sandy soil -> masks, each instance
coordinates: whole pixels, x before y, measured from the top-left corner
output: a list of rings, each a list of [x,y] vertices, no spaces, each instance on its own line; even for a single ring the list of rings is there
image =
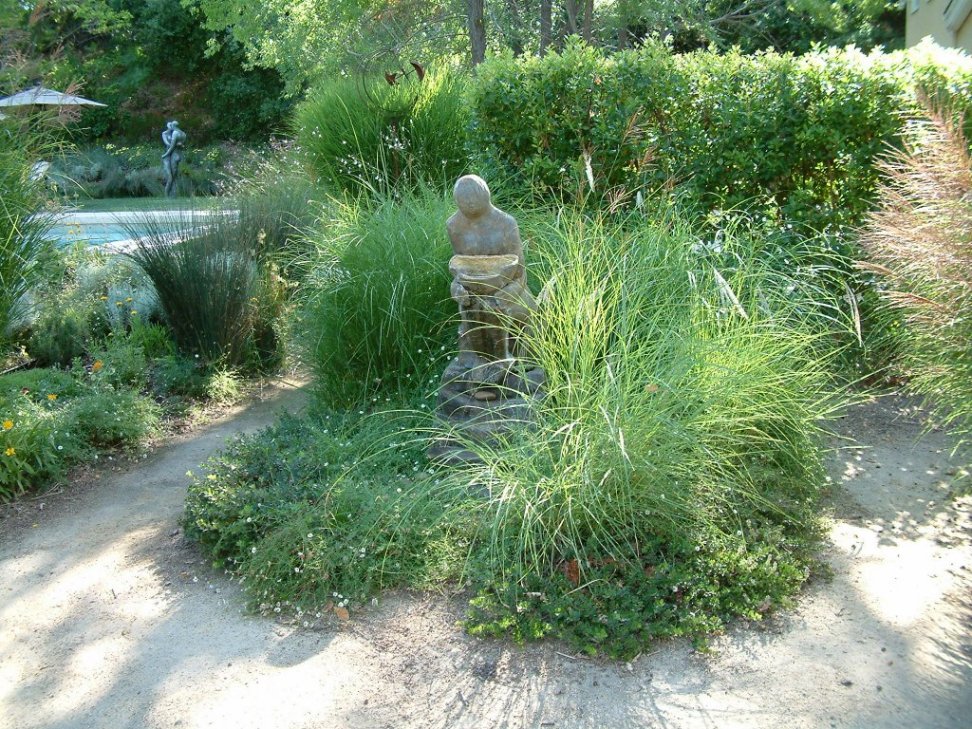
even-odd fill
[[[266,399],[163,447],[141,462],[92,472],[66,490],[0,511],[0,726],[4,729],[99,727],[114,729],[224,727],[263,729],[325,727],[968,727],[972,705],[972,501],[950,497],[949,440],[937,433],[918,441],[918,422],[902,401],[892,399],[856,408],[839,427],[860,444],[834,452],[832,477],[841,484],[827,556],[834,578],[809,586],[794,609],[758,625],[740,624],[714,641],[714,652],[699,655],[684,641],[665,642],[628,664],[573,658],[562,645],[518,646],[467,637],[455,625],[462,603],[435,595],[394,595],[348,622],[309,631],[244,614],[236,587],[212,570],[178,529],[188,470],[194,469],[233,434],[269,424],[277,407],[299,407],[302,394],[284,386]]]

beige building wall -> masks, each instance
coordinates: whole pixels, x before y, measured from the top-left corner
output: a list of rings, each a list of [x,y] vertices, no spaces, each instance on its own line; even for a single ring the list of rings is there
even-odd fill
[[[972,0],[904,0],[906,12],[906,46],[912,46],[921,41],[924,37],[929,36],[941,46],[961,48],[972,53]]]

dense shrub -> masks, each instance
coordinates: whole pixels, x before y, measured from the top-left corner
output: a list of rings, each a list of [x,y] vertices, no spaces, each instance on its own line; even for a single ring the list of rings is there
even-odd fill
[[[873,200],[878,176],[874,158],[897,139],[901,113],[915,110],[917,91],[933,97],[947,96],[958,108],[972,107],[972,58],[928,44],[903,52],[865,55],[853,49],[816,51],[803,56],[699,52],[674,56],[663,46],[650,43],[639,49],[610,56],[579,44],[570,45],[560,54],[522,58],[502,57],[484,64],[472,86],[471,148],[479,152],[481,168],[492,175],[510,179],[546,198],[572,198],[578,194],[615,205],[674,186],[683,201],[704,210],[741,206],[782,208],[786,219],[820,231],[830,226],[859,222]]]
[[[295,134],[313,178],[327,189],[352,191],[367,190],[386,192],[399,185],[411,186],[417,183],[440,186],[467,171],[465,143],[468,113],[462,95],[466,79],[456,71],[443,70],[425,75],[421,81],[416,74],[390,85],[383,79],[364,82],[350,78],[333,79],[310,91],[295,113]]]
[[[334,202],[314,239],[318,247],[302,289],[303,304],[299,329],[321,398],[331,403],[350,403],[370,392],[425,385],[439,376],[446,346],[452,346],[454,333],[450,325],[457,309],[449,297],[450,278],[447,267],[451,249],[443,223],[455,208],[451,201],[439,193],[424,191],[406,197],[400,204],[388,197],[375,201],[345,204]]]
[[[939,421],[951,426],[967,446],[972,436],[972,234],[972,167],[967,142],[956,121],[934,113],[929,119],[911,122],[905,130],[906,149],[881,161],[887,180],[879,192],[880,206],[870,216],[861,241],[873,264],[867,267],[881,275],[881,294],[904,314],[906,331],[901,344],[901,364],[909,379],[908,388],[922,396]]]

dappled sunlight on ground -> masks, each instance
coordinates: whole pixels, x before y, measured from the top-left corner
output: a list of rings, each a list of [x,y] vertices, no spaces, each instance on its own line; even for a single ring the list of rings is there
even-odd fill
[[[898,539],[894,545],[882,545],[880,536],[869,529],[838,522],[831,534],[832,543],[852,562],[849,578],[861,593],[868,595],[876,616],[886,624],[897,627],[907,627],[924,617],[930,607],[939,601],[955,586],[952,580],[945,579],[944,570],[958,567],[962,560],[958,553],[949,560],[935,544],[927,540]]]

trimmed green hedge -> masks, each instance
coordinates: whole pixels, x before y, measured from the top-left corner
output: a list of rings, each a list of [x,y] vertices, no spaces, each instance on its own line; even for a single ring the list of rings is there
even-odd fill
[[[855,49],[830,49],[804,56],[701,52],[675,56],[658,44],[610,56],[577,43],[547,57],[500,57],[483,65],[472,88],[471,142],[482,174],[515,182],[548,199],[590,196],[599,201],[615,201],[671,187],[703,210],[738,205],[780,207],[787,219],[821,229],[832,224],[857,224],[869,206],[877,185],[874,157],[896,141],[903,114],[918,106],[917,90],[962,111],[972,109],[972,57],[927,43],[904,52],[863,54]]]

